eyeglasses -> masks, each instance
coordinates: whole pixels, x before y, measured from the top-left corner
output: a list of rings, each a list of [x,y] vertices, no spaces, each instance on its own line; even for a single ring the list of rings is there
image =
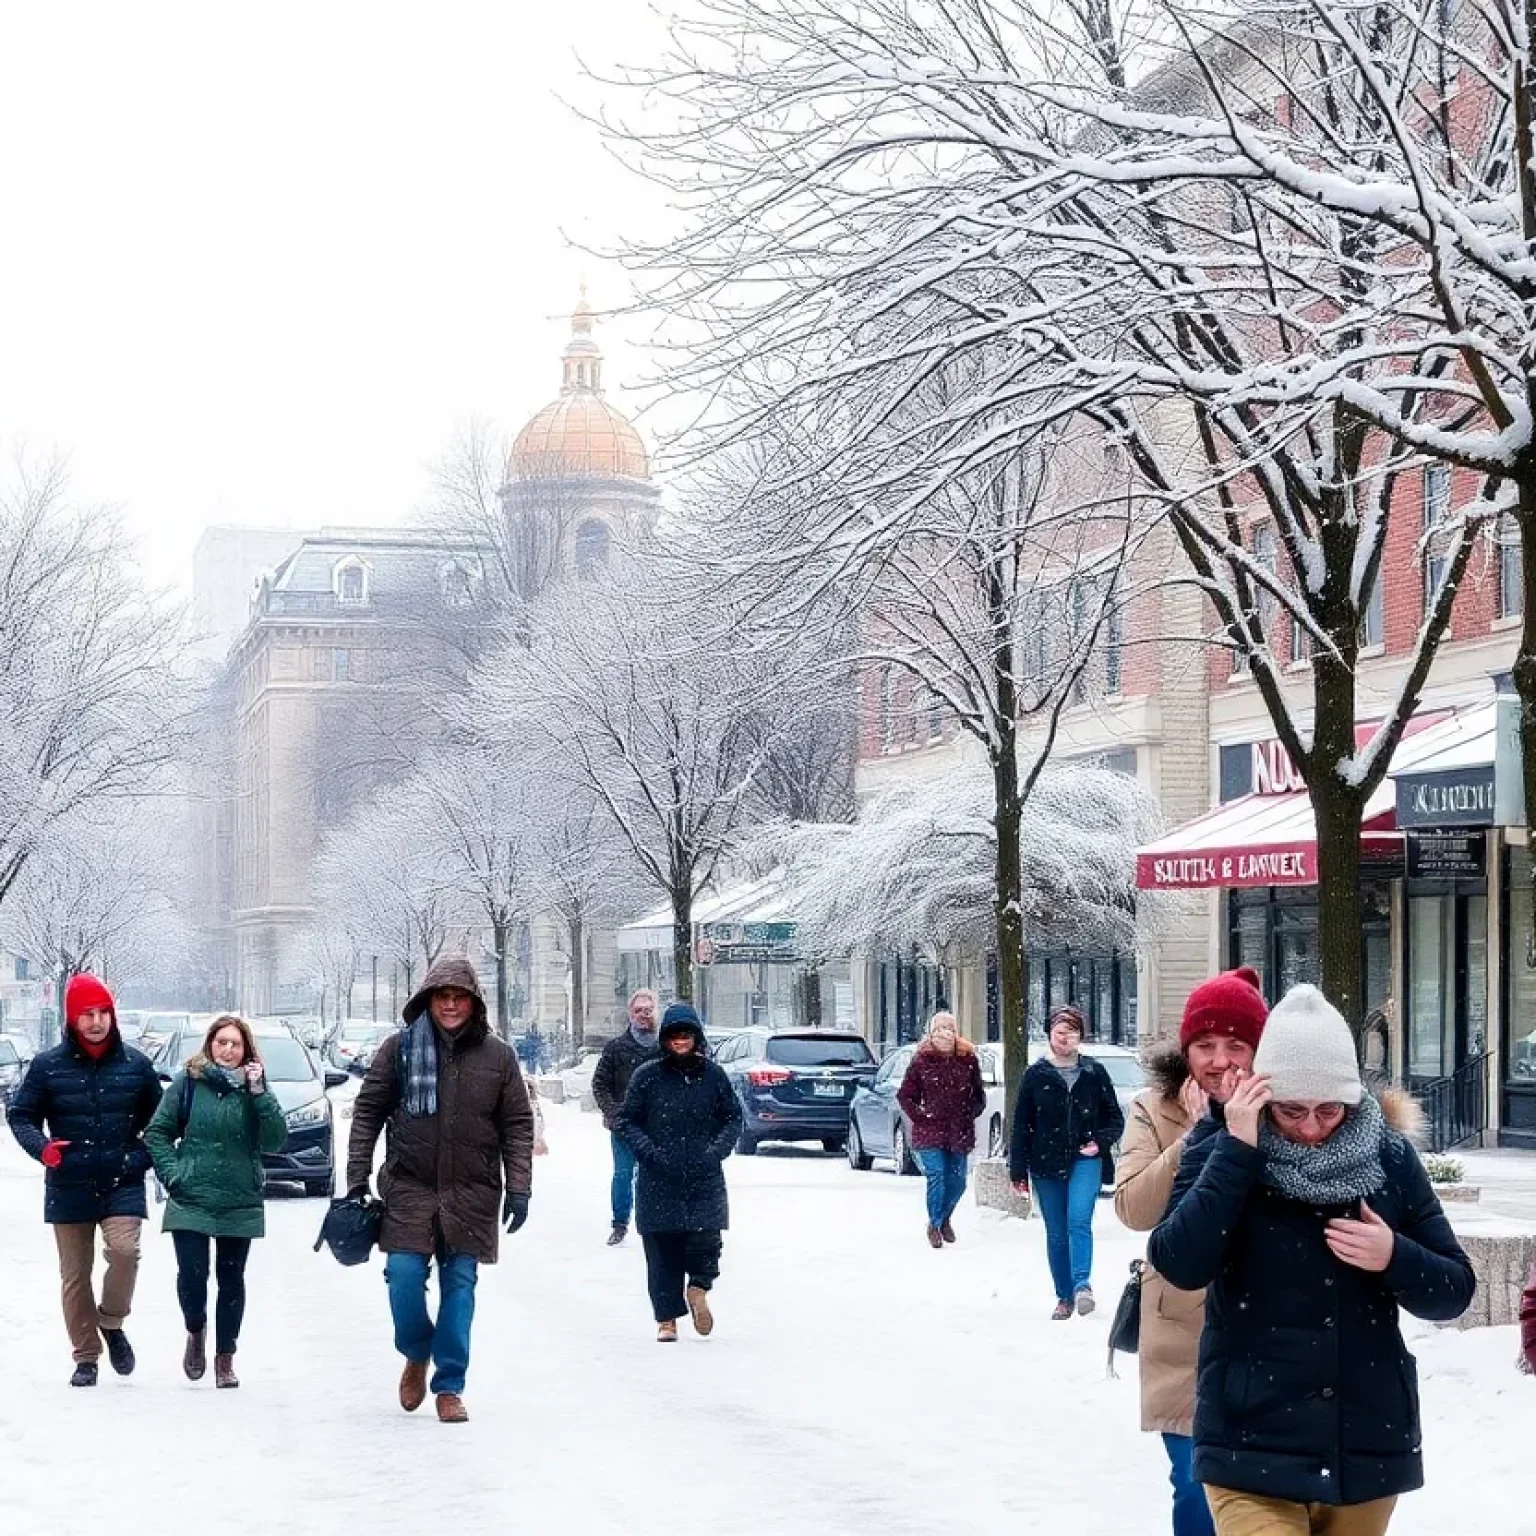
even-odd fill
[[[1342,1120],[1347,1112],[1347,1106],[1340,1103],[1326,1103],[1315,1105],[1280,1103],[1272,1103],[1269,1110],[1276,1120],[1290,1128],[1297,1128],[1304,1125],[1309,1121],[1315,1121],[1319,1128],[1326,1129],[1336,1127]]]

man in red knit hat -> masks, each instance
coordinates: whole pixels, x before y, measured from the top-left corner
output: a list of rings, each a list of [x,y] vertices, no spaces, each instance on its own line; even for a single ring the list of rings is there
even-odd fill
[[[1116,1169],[1115,1208],[1122,1222],[1133,1230],[1152,1231],[1165,1216],[1184,1149],[1219,1128],[1222,1106],[1251,1067],[1268,1012],[1257,973],[1245,967],[1210,978],[1191,992],[1184,1008],[1178,1046],[1151,1053],[1147,1061],[1150,1084],[1133,1102]],[[1197,1354],[1204,1320],[1204,1293],[1177,1292],[1149,1268],[1143,1274],[1139,1351],[1143,1431],[1161,1433],[1169,1456],[1173,1489],[1172,1528],[1176,1536],[1212,1536],[1213,1524],[1203,1487],[1193,1478],[1192,1463]]]
[[[147,1215],[144,1178],[151,1162],[141,1137],[159,1102],[162,1090],[148,1056],[126,1045],[118,1031],[113,1000],[107,988],[94,976],[77,975],[68,982],[63,1000],[67,1031],[63,1043],[35,1057],[7,1113],[17,1144],[46,1167],[44,1220],[54,1228],[60,1263],[64,1314],[76,1361],[71,1386],[94,1387],[104,1339],[115,1372],[130,1375],[136,1360],[122,1327],[130,1309],[138,1267],[141,1224]],[[99,1229],[107,1268],[99,1304],[93,1286],[94,1246]]]

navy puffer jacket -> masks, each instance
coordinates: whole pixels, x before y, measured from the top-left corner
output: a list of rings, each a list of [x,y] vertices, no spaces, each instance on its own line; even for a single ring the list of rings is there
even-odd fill
[[[110,1051],[98,1061],[86,1054],[72,1036],[34,1059],[8,1110],[9,1125],[20,1147],[39,1161],[46,1141],[67,1141],[60,1165],[46,1172],[44,1220],[56,1224],[96,1222],[108,1217],[147,1216],[144,1179],[151,1160],[141,1136],[159,1104],[162,1090],[148,1056],[124,1043],[114,1029]]]
[[[1396,1234],[1392,1260],[1381,1274],[1354,1268],[1334,1258],[1323,1237],[1327,1220],[1354,1212],[1345,1207],[1317,1207],[1288,1198],[1262,1182],[1263,1155],[1223,1129],[1185,1147],[1167,1216],[1149,1239],[1148,1260],[1168,1283],[1186,1291],[1209,1287],[1198,1368],[1194,1468],[1196,1481],[1300,1503],[1357,1504],[1407,1492],[1423,1484],[1417,1369],[1398,1328],[1399,1308],[1434,1322],[1455,1319],[1470,1305],[1475,1279],[1411,1144],[1387,1131],[1380,1153],[1385,1183],[1366,1201]]]
[[[728,1198],[722,1163],[733,1149],[742,1127],[741,1107],[722,1068],[707,1059],[704,1032],[694,1026],[695,1050],[684,1058],[665,1053],[661,1059],[640,1066],[631,1079],[618,1124],[618,1133],[634,1151],[637,1159],[636,1222],[640,1234],[725,1230],[728,1226]]]

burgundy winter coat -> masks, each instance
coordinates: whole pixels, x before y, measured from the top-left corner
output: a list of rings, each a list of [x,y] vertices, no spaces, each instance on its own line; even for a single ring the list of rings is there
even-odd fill
[[[970,1042],[960,1039],[954,1054],[945,1056],[926,1040],[913,1055],[898,1093],[898,1103],[912,1124],[911,1140],[914,1150],[942,1150],[952,1153],[969,1153],[975,1148],[975,1121],[985,1107],[986,1097],[977,1054]]]
[[[1520,1309],[1521,1339],[1524,1356],[1532,1372],[1536,1374],[1536,1261],[1533,1261],[1526,1288],[1523,1294]]]

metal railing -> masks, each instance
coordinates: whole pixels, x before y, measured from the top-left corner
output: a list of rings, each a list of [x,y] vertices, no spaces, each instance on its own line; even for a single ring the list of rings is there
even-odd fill
[[[1443,1152],[1477,1138],[1487,1127],[1490,1055],[1485,1053],[1471,1059],[1453,1074],[1413,1088],[1413,1096],[1426,1114],[1430,1151]]]

